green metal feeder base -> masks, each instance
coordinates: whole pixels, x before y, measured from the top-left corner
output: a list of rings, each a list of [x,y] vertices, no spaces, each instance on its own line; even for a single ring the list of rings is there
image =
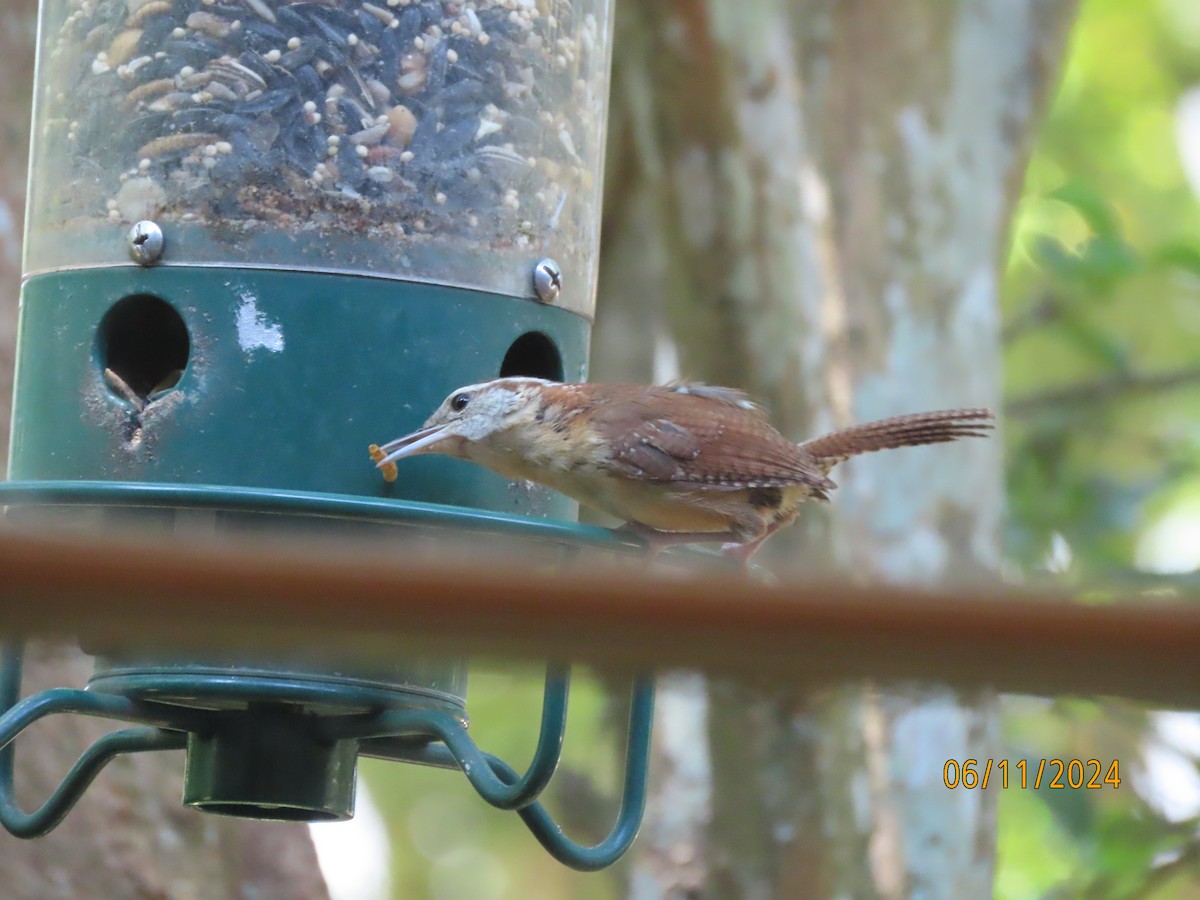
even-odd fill
[[[480,796],[493,807],[516,810],[538,841],[558,860],[577,870],[594,871],[612,864],[629,848],[637,834],[644,811],[654,696],[653,678],[641,677],[634,683],[621,810],[607,838],[588,848],[570,840],[537,799],[552,777],[560,757],[565,726],[569,675],[565,667],[548,668],[539,741],[529,768],[523,775],[474,744],[461,720],[438,710],[383,710],[367,715],[305,715],[276,704],[254,704],[242,711],[191,708],[92,691],[53,689],[20,700],[21,645],[9,643],[0,648],[0,825],[17,838],[36,838],[49,832],[62,820],[106,763],[121,754],[188,748],[184,802],[201,810],[232,815],[298,821],[331,821],[352,816],[357,754],[461,770]],[[87,749],[43,806],[27,813],[15,801],[14,740],[33,723],[55,713],[76,713],[136,723],[140,726],[113,731]]]

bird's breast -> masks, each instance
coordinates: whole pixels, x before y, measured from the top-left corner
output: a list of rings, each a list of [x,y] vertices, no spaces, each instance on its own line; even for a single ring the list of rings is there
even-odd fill
[[[470,447],[468,458],[509,478],[537,481],[569,494],[561,485],[593,480],[599,475],[604,462],[604,450],[599,441],[589,434],[575,429],[542,427],[513,429]]]

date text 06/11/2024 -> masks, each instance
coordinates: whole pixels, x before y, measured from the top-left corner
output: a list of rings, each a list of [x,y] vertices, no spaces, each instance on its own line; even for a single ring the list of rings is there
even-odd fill
[[[964,760],[948,759],[943,768],[944,785],[948,789],[985,789],[992,785],[1007,789],[1011,787],[1022,789],[1086,789],[1099,790],[1107,787],[1120,788],[1119,760],[1113,760],[1106,765],[1097,759],[1045,759],[1037,760],[979,759],[969,758]]]

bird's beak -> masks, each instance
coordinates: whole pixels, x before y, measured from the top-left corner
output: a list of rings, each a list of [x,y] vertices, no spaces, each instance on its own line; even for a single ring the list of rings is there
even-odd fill
[[[385,444],[380,448],[385,455],[377,461],[377,469],[402,458],[436,451],[432,449],[441,441],[452,436],[447,425],[434,425],[425,427]]]

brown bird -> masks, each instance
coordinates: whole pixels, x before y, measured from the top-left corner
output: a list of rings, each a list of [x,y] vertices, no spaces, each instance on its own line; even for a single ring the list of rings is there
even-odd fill
[[[725,554],[745,562],[777,530],[793,521],[805,499],[827,501],[836,484],[827,476],[832,466],[852,456],[879,450],[986,436],[993,414],[987,409],[961,409],[900,416],[851,427],[797,445],[783,436],[769,422],[764,411],[739,390],[689,383],[656,386],[555,382],[521,377],[503,378],[454,390],[419,430],[385,444],[374,456],[380,468],[407,456],[434,453],[470,460],[509,478],[535,481],[626,522],[625,529],[642,537],[656,553],[670,544],[722,540]]]

